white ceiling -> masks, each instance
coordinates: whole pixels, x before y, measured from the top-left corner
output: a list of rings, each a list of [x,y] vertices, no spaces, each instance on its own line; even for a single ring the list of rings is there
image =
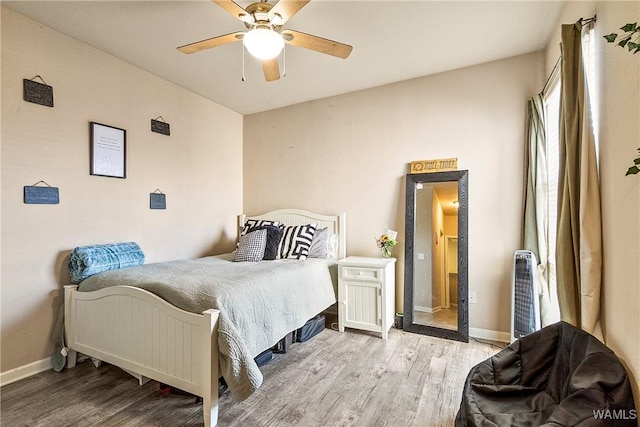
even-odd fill
[[[283,26],[352,45],[353,53],[345,60],[292,46],[286,47],[286,77],[274,82],[265,82],[259,62],[247,54],[245,61],[246,82],[242,82],[242,44],[236,43],[188,55],[178,52],[176,47],[199,40],[246,29],[243,24],[211,1],[2,1],[2,5],[216,102],[241,114],[249,114],[303,102],[537,51],[544,49],[557,23],[566,1],[344,1],[313,0]],[[245,8],[251,1],[236,1]],[[280,70],[284,69],[281,55]]]

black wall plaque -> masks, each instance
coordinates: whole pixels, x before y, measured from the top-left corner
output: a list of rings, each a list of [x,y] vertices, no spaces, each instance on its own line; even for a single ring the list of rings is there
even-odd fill
[[[24,94],[23,96],[25,101],[34,103],[45,106],[52,107],[54,106],[53,99],[53,88],[48,85],[31,80],[23,79],[23,84]]]
[[[166,209],[166,196],[165,194],[155,193],[150,193],[150,209]]]
[[[24,200],[23,198],[25,204],[59,204],[59,189],[56,187],[26,186],[24,186]]]
[[[164,122],[151,119],[151,131],[157,133],[158,133],[165,135],[170,135],[170,127],[169,123]]]

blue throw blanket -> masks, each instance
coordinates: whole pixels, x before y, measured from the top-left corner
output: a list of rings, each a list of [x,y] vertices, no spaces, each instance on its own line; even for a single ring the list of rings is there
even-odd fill
[[[144,254],[136,242],[127,242],[125,243],[118,243],[76,247],[71,253],[68,265],[72,283],[76,284],[89,277],[100,272],[127,267],[136,266],[143,264],[145,259]]]

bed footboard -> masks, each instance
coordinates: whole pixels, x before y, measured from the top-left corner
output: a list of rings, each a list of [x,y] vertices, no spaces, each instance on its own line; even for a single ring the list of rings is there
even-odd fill
[[[117,366],[138,376],[150,378],[202,397],[205,427],[217,425],[218,405],[218,357],[217,328],[219,311],[213,309],[205,311],[200,315],[187,312],[173,306],[151,293],[139,288],[124,286],[109,287],[93,292],[77,292],[77,286],[65,286],[65,342],[70,351],[71,360],[75,356],[72,352],[79,352]]]

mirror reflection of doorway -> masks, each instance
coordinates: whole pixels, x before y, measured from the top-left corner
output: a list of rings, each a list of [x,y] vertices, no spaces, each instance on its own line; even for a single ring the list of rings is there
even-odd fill
[[[458,331],[457,289],[458,257],[457,237],[458,233],[457,190],[457,182],[438,182],[436,183],[426,183],[416,191],[416,224],[414,240],[415,247],[414,264],[414,304],[413,321],[417,324]]]

